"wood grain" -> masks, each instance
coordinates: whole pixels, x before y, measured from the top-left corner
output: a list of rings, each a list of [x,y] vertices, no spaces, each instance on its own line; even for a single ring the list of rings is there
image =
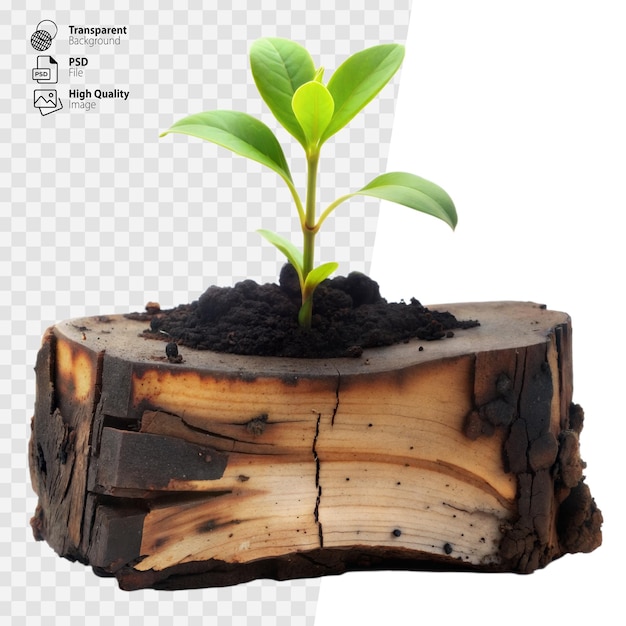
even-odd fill
[[[60,555],[90,564],[99,575],[115,575],[123,588],[180,588],[233,584],[258,577],[289,578],[330,574],[356,569],[389,568],[531,572],[564,554],[599,546],[601,515],[583,482],[578,443],[582,421],[572,402],[571,324],[567,315],[530,303],[499,302],[444,306],[458,317],[479,319],[481,327],[456,332],[455,338],[427,343],[414,342],[365,352],[361,358],[313,360],[247,357],[181,349],[182,363],[171,363],[164,357],[164,344],[142,336],[146,324],[118,316],[79,319],[60,324],[46,332],[37,363],[37,397],[30,454],[33,484],[40,498],[33,524],[37,539],[45,539]],[[579,533],[581,515],[588,532]],[[579,521],[570,524],[566,510]]]

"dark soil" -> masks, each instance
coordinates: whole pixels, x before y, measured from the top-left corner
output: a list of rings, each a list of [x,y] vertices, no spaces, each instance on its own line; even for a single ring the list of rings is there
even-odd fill
[[[152,304],[144,314],[131,314],[132,318],[150,320],[150,326],[145,335],[192,348],[250,355],[316,358],[360,356],[365,348],[385,346],[417,339],[428,341],[453,337],[453,330],[469,328],[479,325],[478,321],[459,321],[448,312],[430,311],[413,298],[410,302],[390,303],[381,297],[378,284],[363,274],[355,272],[324,281],[315,291],[312,326],[310,330],[300,329],[297,319],[300,302],[300,293],[297,275],[291,265],[285,265],[281,272],[279,284],[260,284],[248,279],[231,287],[211,287],[196,301],[163,312]]]

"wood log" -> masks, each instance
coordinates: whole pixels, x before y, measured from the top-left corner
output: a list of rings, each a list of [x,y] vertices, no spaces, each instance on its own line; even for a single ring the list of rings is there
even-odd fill
[[[32,524],[36,539],[45,539],[59,555],[88,564],[101,576],[115,576],[122,589],[154,588],[173,589],[229,585],[260,578],[286,579],[318,576],[365,569],[462,570],[530,573],[567,553],[591,551],[600,545],[602,517],[584,481],[579,450],[582,410],[572,403],[571,323],[568,315],[532,303],[498,302],[443,306],[459,318],[480,320],[480,327],[458,331],[453,338],[373,349],[354,359],[302,359],[240,356],[181,348],[179,363],[165,356],[165,344],[145,337],[146,323],[117,316],[85,318],[61,323],[46,331],[36,365],[37,395],[30,447],[31,478],[40,500]]]

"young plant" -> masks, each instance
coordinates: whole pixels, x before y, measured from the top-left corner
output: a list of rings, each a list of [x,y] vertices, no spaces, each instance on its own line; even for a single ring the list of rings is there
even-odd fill
[[[324,85],[324,68],[316,68],[309,52],[296,42],[277,38],[265,38],[256,41],[250,48],[250,61],[253,78],[260,94],[278,121],[303,147],[306,159],[307,171],[304,203],[297,190],[279,141],[267,125],[244,112],[215,110],[186,117],[161,134],[178,133],[192,136],[212,142],[266,166],[278,174],[290,190],[299,218],[303,235],[302,250],[280,235],[264,229],[257,231],[282,252],[297,271],[302,297],[298,323],[305,328],[310,328],[314,292],[318,285],[337,269],[338,263],[330,262],[315,267],[315,238],[325,220],[340,204],[357,195],[370,196],[397,203],[441,219],[454,229],[457,221],[456,209],[449,195],[437,185],[410,173],[394,172],[379,175],[359,190],[340,196],[324,209],[318,217],[316,198],[318,167],[323,144],[350,122],[381,90],[397,72],[404,57],[404,47],[397,44],[378,45],[349,56]]]

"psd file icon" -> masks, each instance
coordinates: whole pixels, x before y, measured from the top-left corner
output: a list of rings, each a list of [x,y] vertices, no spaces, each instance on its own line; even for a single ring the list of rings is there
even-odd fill
[[[56,111],[62,109],[62,104],[60,98],[58,98],[56,90],[52,89],[36,89],[34,92],[34,107],[38,109],[43,117],[44,116]]]
[[[53,84],[58,82],[58,65],[56,61],[52,56],[42,55],[37,57],[37,67],[32,69],[32,79],[41,84]]]

